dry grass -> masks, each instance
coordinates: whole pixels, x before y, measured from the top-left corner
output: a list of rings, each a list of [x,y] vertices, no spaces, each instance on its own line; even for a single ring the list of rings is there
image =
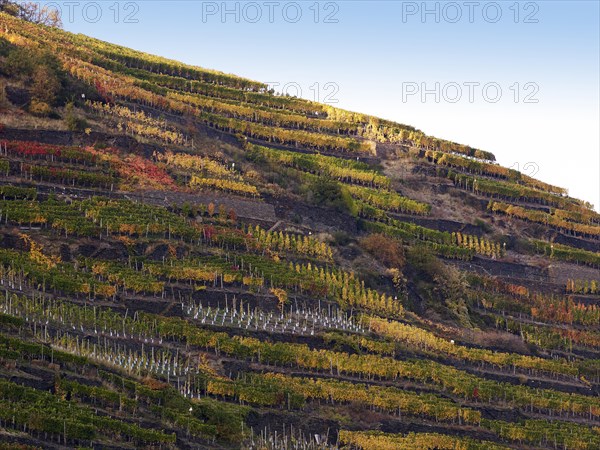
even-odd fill
[[[525,354],[529,354],[530,352],[528,347],[524,341],[519,337],[511,333],[500,331],[467,331],[469,330],[463,332],[465,339],[476,345],[487,348],[495,348],[500,349],[505,352]]]
[[[5,127],[12,128],[43,130],[56,130],[63,131],[67,130],[66,126],[63,121],[60,120],[37,117],[31,115],[23,112],[22,110],[12,108],[7,111],[0,113],[0,123],[4,124]]]

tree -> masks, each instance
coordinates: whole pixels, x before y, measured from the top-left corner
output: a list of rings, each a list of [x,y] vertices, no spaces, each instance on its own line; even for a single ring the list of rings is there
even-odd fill
[[[34,98],[40,101],[51,105],[55,102],[61,88],[60,82],[55,72],[47,65],[42,65],[35,68],[33,73],[32,94]]]
[[[31,76],[36,65],[35,59],[33,53],[29,49],[21,47],[18,47],[11,49],[4,63],[3,71],[12,77],[27,78]]]
[[[208,206],[208,207],[207,211],[209,216],[212,217],[214,215],[215,211],[215,206],[213,202],[210,202]]]
[[[235,222],[237,219],[237,215],[234,209],[230,209],[228,213],[228,217],[230,221]]]
[[[0,11],[13,16],[17,16],[19,15],[21,10],[18,4],[15,3],[9,0],[0,0]]]
[[[227,211],[224,205],[222,204],[221,203],[218,207],[218,210],[219,218],[223,220],[227,218]]]
[[[20,10],[18,16],[23,19],[30,22],[58,28],[63,28],[62,20],[58,10],[47,6],[43,6],[35,2],[25,2],[18,5]]]
[[[283,311],[283,309],[288,300],[288,296],[286,291],[282,289],[278,288],[271,288],[270,291],[278,300],[278,306],[281,311]]]

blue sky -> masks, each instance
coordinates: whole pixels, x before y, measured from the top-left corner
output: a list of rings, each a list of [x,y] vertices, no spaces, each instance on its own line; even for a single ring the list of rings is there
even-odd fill
[[[299,87],[306,99],[337,100],[336,106],[411,124],[427,133],[494,152],[499,162],[529,172],[537,169],[536,178],[569,188],[570,194],[600,206],[599,1],[478,2],[465,2],[338,1],[262,2],[141,1],[116,3],[112,1],[81,2],[73,7],[72,23],[66,15],[67,7],[63,1],[65,29],[190,63],[263,81]],[[99,6],[103,17],[92,23]],[[239,11],[222,16],[222,10]],[[422,16],[424,10],[434,11]]]

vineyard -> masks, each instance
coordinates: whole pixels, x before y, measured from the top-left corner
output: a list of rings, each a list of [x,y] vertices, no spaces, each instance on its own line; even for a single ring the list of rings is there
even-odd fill
[[[98,448],[323,450],[450,449],[600,449],[600,216],[589,204],[569,196],[567,190],[496,163],[490,152],[427,135],[414,127],[274,92],[264,83],[174,61],[50,27],[36,25],[0,12],[0,88],[10,94],[0,106],[0,448]],[[34,65],[60,85],[53,98],[35,88]],[[40,115],[39,103],[47,105],[49,113]]]

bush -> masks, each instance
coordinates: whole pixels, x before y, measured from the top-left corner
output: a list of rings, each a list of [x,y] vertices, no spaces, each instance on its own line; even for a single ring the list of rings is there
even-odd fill
[[[343,246],[347,245],[351,242],[351,238],[346,232],[342,231],[335,231],[333,234],[333,244],[339,246]]]
[[[339,183],[332,179],[324,177],[318,177],[310,186],[310,200],[320,206],[332,207],[342,212],[347,212],[354,216],[357,216],[358,210],[349,192]]]
[[[323,177],[319,177],[312,183],[311,188],[312,199],[316,203],[324,205],[325,204],[332,204],[338,202],[341,198],[341,189],[339,184],[333,180]]]
[[[66,105],[65,109],[66,113],[65,116],[65,122],[69,130],[74,132],[83,131],[89,127],[88,122],[84,119],[78,116],[74,111],[74,106],[72,102]]]
[[[61,88],[61,84],[57,75],[49,66],[44,65],[36,67],[33,74],[32,92],[32,96],[39,101],[47,103],[51,105],[55,103]]]
[[[415,271],[413,279],[419,280],[419,287],[421,291],[421,296],[425,298],[429,297],[433,302],[431,306],[439,306],[444,305],[447,312],[463,326],[471,327],[469,312],[466,303],[468,285],[462,273],[454,267],[446,264],[432,254],[428,248],[418,245],[410,246],[407,255],[407,259],[411,268]]]
[[[31,95],[39,101],[51,105],[55,104],[61,92],[64,79],[64,73],[61,68],[61,64],[53,54],[47,51],[43,51],[22,47],[14,46],[4,40],[0,40],[0,55],[5,57],[4,63],[1,67],[0,72],[10,77],[24,81],[26,84],[31,86]]]
[[[488,233],[492,231],[490,224],[483,220],[479,218],[478,218],[474,220],[474,225],[478,227],[485,232]]]
[[[376,233],[364,238],[360,242],[361,246],[376,259],[389,268],[395,268],[402,270],[406,262],[403,247],[398,240],[388,237],[381,233]]]
[[[35,61],[32,52],[24,48],[16,47],[11,50],[6,58],[3,70],[4,72],[13,77],[27,78],[32,76],[35,65]]]
[[[0,56],[8,56],[10,52],[14,47],[9,41],[4,38],[0,38]]]
[[[34,115],[40,117],[47,117],[52,113],[52,109],[47,103],[33,99],[30,104],[29,108],[29,112]]]

